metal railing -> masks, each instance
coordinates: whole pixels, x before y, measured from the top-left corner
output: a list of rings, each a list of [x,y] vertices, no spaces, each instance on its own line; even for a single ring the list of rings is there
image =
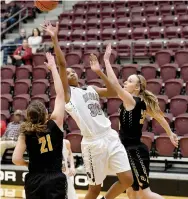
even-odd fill
[[[10,19],[15,17],[18,16],[19,16],[19,19],[14,23],[1,32],[1,36],[7,32],[9,30],[18,24],[19,24],[19,30],[21,27],[21,22],[28,17],[28,8],[25,7],[23,8],[13,15],[7,19],[2,22],[3,23],[7,23]],[[23,17],[22,14],[26,11],[25,15]]]

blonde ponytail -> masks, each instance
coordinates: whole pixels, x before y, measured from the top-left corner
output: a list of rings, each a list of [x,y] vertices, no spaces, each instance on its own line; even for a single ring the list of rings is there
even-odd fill
[[[163,115],[163,113],[160,108],[159,105],[159,103],[157,97],[151,92],[147,90],[144,90],[141,94],[145,103],[146,103],[147,109],[148,109],[152,112],[155,113],[157,112]]]
[[[159,114],[163,115],[163,113],[160,108],[159,105],[159,103],[157,97],[151,92],[147,90],[146,89],[146,82],[145,78],[141,75],[137,75],[140,83],[140,94],[142,97],[147,107],[151,112],[156,113],[161,113]]]

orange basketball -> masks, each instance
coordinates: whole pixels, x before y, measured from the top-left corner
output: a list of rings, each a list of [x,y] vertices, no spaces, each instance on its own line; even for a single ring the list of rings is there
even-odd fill
[[[39,10],[44,11],[50,11],[56,8],[59,2],[59,0],[35,0],[34,4]]]

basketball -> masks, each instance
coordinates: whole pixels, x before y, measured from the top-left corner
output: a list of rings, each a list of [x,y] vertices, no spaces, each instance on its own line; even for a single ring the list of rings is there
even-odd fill
[[[51,1],[43,0],[35,0],[35,3],[34,4],[39,10],[44,11],[50,11],[56,8],[59,2],[58,0],[49,0]]]

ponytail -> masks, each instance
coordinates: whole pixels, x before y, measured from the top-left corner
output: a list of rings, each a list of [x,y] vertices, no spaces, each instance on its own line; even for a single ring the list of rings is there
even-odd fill
[[[145,102],[147,107],[151,112],[156,113],[156,112],[161,114],[162,116],[163,114],[163,113],[160,108],[159,105],[159,103],[157,97],[151,92],[147,90],[145,90],[140,93],[142,95],[144,102]]]
[[[27,121],[23,123],[22,124],[20,128],[20,132],[21,134],[25,134],[40,133],[38,134],[42,133],[45,133],[47,131],[47,127],[46,124],[41,124],[39,123],[35,124],[31,123],[33,122]]]

